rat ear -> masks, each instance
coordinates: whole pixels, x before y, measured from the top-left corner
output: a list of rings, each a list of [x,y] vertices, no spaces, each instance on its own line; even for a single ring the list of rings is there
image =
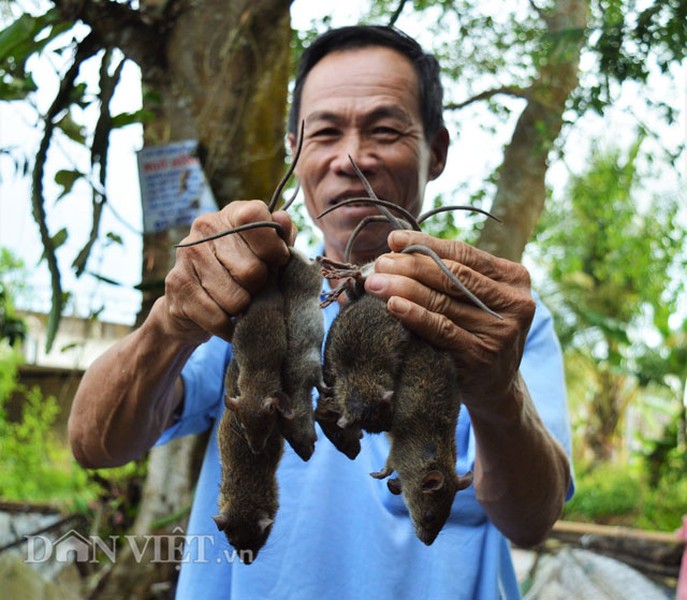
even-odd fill
[[[274,519],[267,517],[269,516],[264,516],[259,519],[257,524],[260,530],[261,534],[264,534],[267,529],[273,524],[274,520]]]
[[[400,495],[402,491],[401,481],[397,478],[387,480],[387,487],[392,494],[396,495]]]
[[[443,487],[444,481],[444,474],[437,470],[432,470],[425,475],[422,480],[421,484],[422,494],[431,494],[437,491]]]
[[[265,510],[259,510],[256,515],[257,519],[256,523],[259,529],[261,534],[264,534],[267,530],[274,522],[274,518],[269,515]]]
[[[315,419],[319,421],[330,422],[335,422],[341,417],[341,413],[332,408],[320,405],[316,409],[314,413]]]
[[[392,390],[387,390],[383,392],[381,397],[381,401],[386,404],[391,404],[392,401],[394,396],[394,391]]]
[[[290,420],[294,418],[294,413],[293,413],[291,400],[288,395],[281,391],[277,391],[272,397],[266,398],[262,406],[270,411],[274,411],[276,409],[283,418]]]
[[[275,395],[276,402],[275,407],[283,418],[290,420],[294,418],[293,411],[293,406],[290,398],[283,392],[277,392]]]
[[[343,415],[337,420],[337,426],[342,429],[346,429],[352,422],[352,421],[349,416]]]
[[[239,399],[225,394],[225,395],[224,399],[226,408],[233,411],[237,411],[238,409],[239,403]]]
[[[228,526],[228,518],[226,514],[219,514],[212,517],[219,531],[225,531]]]

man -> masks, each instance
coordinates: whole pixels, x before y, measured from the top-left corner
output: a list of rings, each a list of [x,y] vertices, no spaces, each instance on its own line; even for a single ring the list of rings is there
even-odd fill
[[[156,302],[146,323],[105,354],[86,373],[74,403],[70,424],[73,452],[84,466],[118,465],[139,456],[160,439],[213,428],[187,533],[214,536],[215,543],[193,554],[180,573],[180,598],[513,598],[519,595],[506,538],[523,545],[535,544],[546,535],[572,490],[568,460],[569,440],[560,355],[549,314],[533,300],[526,269],[456,241],[441,241],[417,232],[390,232],[387,226],[366,227],[357,240],[352,261],[359,263],[375,259],[375,273],[367,279],[366,291],[386,301],[389,312],[411,330],[452,354],[461,373],[463,409],[457,430],[458,472],[475,471],[474,485],[458,493],[448,523],[429,548],[417,540],[403,500],[367,474],[383,467],[389,448],[385,435],[365,436],[360,456],[350,462],[320,434],[314,456],[305,464],[287,447],[279,469],[280,507],[269,540],[252,566],[222,559],[232,551],[213,524],[220,473],[215,433],[223,407],[223,372],[229,360],[233,317],[245,308],[266,279],[268,265],[282,265],[289,259],[286,243],[272,230],[256,230],[179,250],[176,263],[166,280],[166,294]],[[442,96],[437,63],[411,39],[389,28],[355,27],[331,31],[316,40],[302,58],[290,118],[290,144],[295,146],[296,124],[305,120],[303,148],[297,171],[311,216],[346,198],[363,195],[363,189],[347,157],[352,156],[379,196],[418,214],[427,182],[442,174],[449,139],[441,117]],[[193,224],[188,241],[253,221],[273,220],[281,224],[291,242],[296,232],[283,211],[270,215],[262,202],[234,202],[218,213],[203,216]],[[376,208],[350,207],[337,210],[320,221],[326,256],[339,261],[353,227]],[[426,256],[398,252],[414,242],[433,248],[466,286],[504,319],[499,321],[458,293]],[[327,329],[339,307],[332,305],[323,313]]]

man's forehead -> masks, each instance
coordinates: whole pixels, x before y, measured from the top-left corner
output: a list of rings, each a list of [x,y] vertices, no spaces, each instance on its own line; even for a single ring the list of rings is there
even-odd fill
[[[406,111],[393,108],[400,103],[410,103],[417,106],[419,93],[419,86],[417,74],[410,60],[398,51],[384,46],[366,46],[361,48],[353,48],[334,51],[324,56],[310,71],[305,79],[301,100],[301,114],[304,118],[309,113],[320,118],[331,119],[335,111],[332,106],[349,101],[371,103],[377,106],[366,105],[367,111],[379,111],[378,116],[399,116]]]

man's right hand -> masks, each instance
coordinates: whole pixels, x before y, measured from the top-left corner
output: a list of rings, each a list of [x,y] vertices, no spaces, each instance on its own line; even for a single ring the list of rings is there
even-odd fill
[[[193,222],[190,233],[182,242],[190,242],[250,223],[260,221],[277,222],[282,226],[285,240],[272,227],[261,228],[225,236],[196,245],[177,249],[176,263],[165,279],[165,296],[161,299],[168,334],[187,343],[198,344],[215,335],[230,341],[233,331],[233,318],[248,305],[252,297],[266,281],[269,266],[283,266],[290,258],[287,244],[291,245],[295,239],[296,229],[288,215],[283,210],[270,214],[265,203],[258,200],[232,202],[219,212],[202,215]]]

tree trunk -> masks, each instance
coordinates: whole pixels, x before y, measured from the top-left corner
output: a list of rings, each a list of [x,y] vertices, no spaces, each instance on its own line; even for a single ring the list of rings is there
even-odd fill
[[[546,195],[545,177],[548,167],[548,157],[561,130],[566,102],[578,83],[578,69],[580,53],[584,43],[584,31],[587,21],[587,2],[583,0],[561,0],[549,11],[541,13],[547,25],[551,47],[547,60],[540,69],[538,76],[529,89],[527,104],[518,120],[511,140],[505,150],[503,161],[499,169],[497,189],[491,212],[502,220],[502,225],[490,220],[486,221],[477,245],[490,253],[515,261],[519,261],[526,245],[533,233],[544,206]]]
[[[217,203],[221,207],[236,199],[268,199],[283,171],[286,99],[290,61],[290,0],[147,0],[138,11],[118,2],[84,3],[77,0],[54,0],[66,17],[88,23],[104,46],[117,46],[141,67],[146,108],[153,111],[155,119],[145,127],[145,144],[152,145],[191,139],[198,141],[198,155]],[[184,526],[185,518],[169,519],[190,506],[197,473],[197,457],[202,453],[207,437],[180,439],[150,451],[148,476],[134,529],[134,533],[176,535],[175,527]],[[150,585],[172,575],[145,557],[137,561],[131,552],[122,552],[93,597],[154,598]],[[143,304],[136,323],[140,325],[155,301],[164,291],[164,278],[175,262],[174,246],[188,231],[174,229],[144,235],[142,278]],[[151,531],[152,524],[168,519],[162,526]]]
[[[145,141],[148,146],[189,139],[197,140],[199,157],[218,206],[222,207],[236,199],[268,199],[283,171],[286,95],[289,75],[290,39],[289,0],[204,0],[179,16],[167,40],[164,70],[159,64],[142,66],[143,86],[154,92],[157,103],[150,102],[147,107],[155,112],[157,118],[145,128]],[[144,301],[137,322],[142,322],[155,301],[164,291],[164,278],[174,263],[174,244],[186,235],[187,230],[172,230],[144,235],[142,286]]]

